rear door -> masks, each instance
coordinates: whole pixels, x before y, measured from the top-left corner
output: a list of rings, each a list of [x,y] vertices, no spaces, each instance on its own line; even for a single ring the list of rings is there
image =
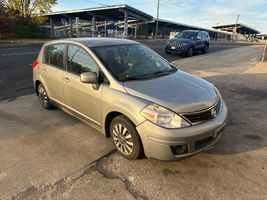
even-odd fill
[[[94,72],[99,74],[99,67],[95,61],[86,50],[79,46],[73,44],[69,44],[68,49],[66,55],[66,59],[67,69],[63,73],[63,88],[64,102],[69,108],[88,120],[89,120],[99,125],[101,124],[101,104],[102,88],[102,84],[98,89],[94,89],[92,84],[84,83],[80,82],[80,74],[84,72]]]
[[[64,44],[52,44],[44,47],[44,53],[42,63],[40,70],[41,75],[44,81],[44,85],[46,86],[46,91],[47,89],[50,98],[58,101],[61,102],[63,101],[62,84],[62,78],[64,66],[64,53],[66,45]]]

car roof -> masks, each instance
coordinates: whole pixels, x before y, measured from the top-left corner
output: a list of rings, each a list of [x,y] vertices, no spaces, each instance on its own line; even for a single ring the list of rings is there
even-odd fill
[[[183,30],[183,32],[202,32],[204,31],[198,30]]]
[[[188,32],[186,31],[191,32],[202,32],[209,33],[207,31],[199,30],[183,30],[184,32]]]
[[[57,43],[72,42],[76,42],[81,43],[89,47],[95,47],[108,46],[123,45],[134,44],[138,44],[140,43],[132,40],[125,39],[111,38],[105,38],[89,37],[85,37],[83,38],[69,38],[65,39],[55,40],[48,42],[49,44],[53,43],[53,44]]]

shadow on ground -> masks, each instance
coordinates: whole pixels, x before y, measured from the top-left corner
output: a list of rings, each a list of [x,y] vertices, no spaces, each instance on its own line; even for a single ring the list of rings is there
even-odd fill
[[[229,109],[229,116],[227,125],[223,135],[213,150],[208,151],[208,153],[217,154],[233,154],[256,150],[267,146],[267,128],[266,124],[267,100],[267,90],[265,86],[267,83],[267,74],[232,74],[230,75],[225,75],[209,77],[205,78],[209,81],[215,84],[219,89]]]

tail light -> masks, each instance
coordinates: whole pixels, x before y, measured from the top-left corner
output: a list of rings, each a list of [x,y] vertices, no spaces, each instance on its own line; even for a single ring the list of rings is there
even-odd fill
[[[36,60],[31,64],[32,68],[33,69],[40,63]]]

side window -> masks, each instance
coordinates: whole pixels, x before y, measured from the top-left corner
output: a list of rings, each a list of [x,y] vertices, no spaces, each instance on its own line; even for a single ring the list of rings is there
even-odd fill
[[[202,39],[206,39],[206,36],[205,32],[202,32]]]
[[[203,38],[202,33],[203,32],[199,32],[197,36],[197,38],[203,39],[201,38]]]
[[[96,74],[98,70],[98,66],[97,64],[91,56],[83,49],[75,45],[69,45],[68,52],[67,61],[68,71],[72,72],[78,75],[79,75],[84,72],[96,72]]]
[[[63,44],[57,44],[53,45],[50,45],[45,47],[44,54],[44,63],[47,64],[54,66],[58,68],[63,68],[63,60],[65,45]]]

